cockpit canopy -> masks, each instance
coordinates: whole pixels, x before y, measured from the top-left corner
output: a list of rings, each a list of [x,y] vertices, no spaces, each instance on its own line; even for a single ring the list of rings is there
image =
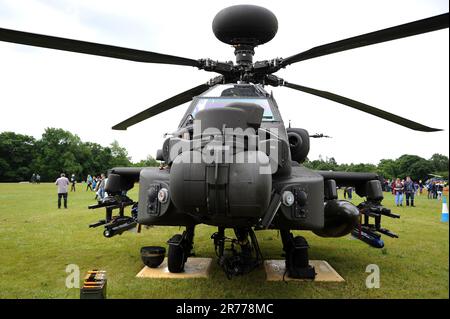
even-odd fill
[[[254,104],[258,105],[264,109],[262,122],[272,122],[276,120],[270,101],[269,102],[270,96],[260,85],[244,84],[225,84],[223,85],[216,85],[203,94],[195,98],[188,109],[187,116],[191,119],[195,119],[197,113],[202,110],[227,107],[227,106],[238,103],[250,104]],[[186,122],[187,118],[185,118],[184,123]]]

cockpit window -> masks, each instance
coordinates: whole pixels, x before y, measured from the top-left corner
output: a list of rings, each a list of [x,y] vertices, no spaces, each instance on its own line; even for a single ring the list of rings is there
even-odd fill
[[[245,103],[251,103],[256,104],[260,106],[264,109],[263,117],[262,121],[274,121],[274,117],[268,101],[266,98],[236,98],[222,97],[212,98],[198,97],[196,105],[191,115],[195,118],[196,113],[201,110],[213,108],[217,108],[224,107],[231,104],[238,102]]]

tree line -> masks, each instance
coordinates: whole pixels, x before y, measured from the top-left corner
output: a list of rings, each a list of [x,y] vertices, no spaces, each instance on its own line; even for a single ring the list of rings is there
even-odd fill
[[[8,182],[29,181],[33,173],[38,173],[41,177],[41,181],[52,181],[62,172],[69,174],[75,174],[79,180],[90,174],[98,175],[113,167],[148,166],[158,166],[159,164],[150,154],[146,159],[139,162],[133,163],[128,155],[127,150],[116,141],[106,147],[90,142],[84,142],[76,135],[62,129],[54,128],[47,128],[39,140],[31,136],[8,132],[0,133],[0,182]],[[447,156],[440,154],[434,154],[431,158],[427,159],[414,155],[405,154],[396,159],[381,159],[377,165],[365,163],[353,164],[338,164],[333,157],[324,159],[320,157],[316,160],[308,160],[303,164],[309,168],[317,170],[349,171],[356,172],[372,172],[377,173],[387,179],[410,177],[414,180],[425,180],[432,174],[440,175],[448,180],[449,160]]]
[[[136,163],[132,162],[125,148],[120,146],[117,141],[112,142],[109,146],[105,147],[99,144],[90,142],[84,142],[76,135],[62,129],[54,128],[47,128],[39,140],[31,136],[8,132],[0,133],[0,182],[8,182],[29,181],[33,173],[39,174],[43,182],[54,181],[62,171],[68,174],[75,174],[78,180],[85,179],[88,174],[100,175],[112,167],[123,166],[159,166],[158,162],[150,156],[145,160]]]
[[[433,176],[432,174],[442,176],[443,178],[448,180],[449,162],[449,158],[444,155],[435,153],[428,159],[426,159],[416,155],[405,154],[396,159],[381,159],[377,165],[364,163],[354,164],[338,164],[333,157],[324,159],[320,157],[318,160],[307,160],[304,164],[306,167],[317,170],[350,171],[348,172],[371,172],[376,173],[387,179],[399,178],[403,179],[407,176],[409,176],[416,181],[422,180],[424,181]]]

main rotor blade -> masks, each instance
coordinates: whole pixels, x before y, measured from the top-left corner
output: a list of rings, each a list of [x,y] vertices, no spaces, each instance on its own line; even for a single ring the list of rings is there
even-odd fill
[[[38,34],[1,28],[0,29],[0,41],[10,42],[13,43],[40,47],[67,51],[107,57],[142,62],[181,65],[197,67],[200,65],[198,61],[192,59],[168,55],[146,51],[114,46],[83,41],[57,37]]]
[[[313,58],[361,47],[384,42],[411,36],[442,29],[449,27],[449,13],[439,15],[420,20],[373,32],[345,39],[338,41],[315,47],[311,49],[289,57],[282,61],[283,66]]]
[[[343,104],[378,117],[392,122],[411,129],[419,131],[429,132],[442,131],[441,129],[432,128],[385,111],[360,102],[335,94],[325,91],[318,90],[311,88],[295,84],[285,82],[281,85],[294,89],[314,95]]]
[[[125,130],[129,127],[142,121],[161,113],[171,109],[186,102],[189,102],[194,97],[204,92],[211,87],[207,84],[203,84],[183,92],[157,104],[131,117],[112,127],[112,129],[117,130]]]

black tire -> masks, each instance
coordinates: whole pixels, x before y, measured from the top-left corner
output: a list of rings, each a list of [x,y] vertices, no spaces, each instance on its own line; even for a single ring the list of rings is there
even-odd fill
[[[309,265],[308,248],[303,248],[305,249],[297,249],[293,250],[292,255],[293,253],[293,263],[295,267],[302,268],[307,268]],[[300,246],[309,247],[305,238],[301,236],[297,236],[293,239],[295,247],[296,246]]]
[[[175,245],[169,244],[168,255],[168,268],[171,273],[179,273],[184,271],[185,257],[185,253],[183,247],[180,245]],[[171,240],[175,241],[176,242],[180,242],[182,238],[182,235],[178,234],[173,236]]]

